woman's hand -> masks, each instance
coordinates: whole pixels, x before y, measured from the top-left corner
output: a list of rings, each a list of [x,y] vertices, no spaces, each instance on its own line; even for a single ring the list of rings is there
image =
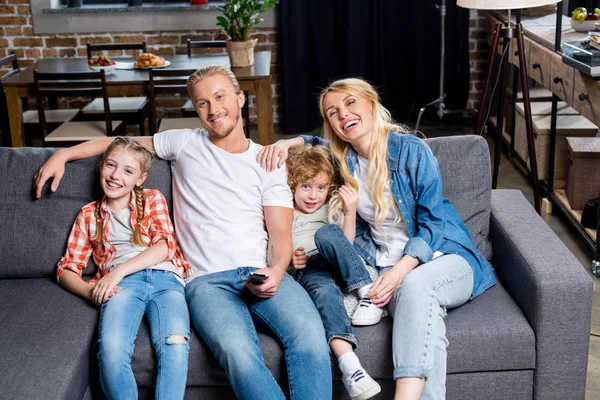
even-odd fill
[[[282,139],[273,144],[265,146],[261,149],[257,156],[257,161],[261,166],[264,169],[268,171],[273,171],[276,167],[280,168],[288,158],[288,150],[292,147],[288,140]]]
[[[405,275],[401,273],[401,268],[393,267],[380,275],[373,284],[371,289],[367,295],[367,296],[375,306],[382,307],[386,306],[389,302],[396,289],[401,283]]]
[[[308,258],[303,247],[299,247],[293,252],[292,257],[292,264],[295,270],[303,269],[307,266],[306,265]]]
[[[51,189],[52,193],[56,191],[64,174],[65,169],[65,165],[67,161],[63,155],[63,150],[59,150],[50,157],[39,169],[34,177],[34,183],[36,198],[40,198],[42,190],[46,182],[51,178],[53,178]]]
[[[92,299],[95,304],[100,305],[122,289],[116,285],[120,283],[124,276],[122,276],[117,268],[115,268],[99,280],[94,286],[92,290]]]
[[[358,198],[358,193],[355,189],[345,185],[342,185],[338,190],[339,194],[343,201],[343,210],[344,216],[355,215],[357,210]]]

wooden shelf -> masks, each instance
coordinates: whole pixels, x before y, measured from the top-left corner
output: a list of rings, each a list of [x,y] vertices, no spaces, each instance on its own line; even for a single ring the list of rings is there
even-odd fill
[[[556,197],[569,212],[573,219],[579,223],[581,220],[582,210],[571,210],[569,202],[565,190],[559,189],[561,190],[553,190]],[[583,228],[587,234],[592,240],[592,241],[596,241],[596,231],[592,229],[587,228]]]

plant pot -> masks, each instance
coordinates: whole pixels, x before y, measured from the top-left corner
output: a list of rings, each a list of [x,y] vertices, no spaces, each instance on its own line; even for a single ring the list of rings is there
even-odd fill
[[[82,6],[82,0],[68,0],[67,4],[69,8],[77,8]]]
[[[250,66],[254,64],[254,49],[258,39],[257,38],[242,42],[227,40],[226,44],[232,68],[233,67],[246,67]]]

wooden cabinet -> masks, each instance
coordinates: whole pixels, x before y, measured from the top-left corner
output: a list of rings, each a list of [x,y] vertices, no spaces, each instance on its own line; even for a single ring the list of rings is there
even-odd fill
[[[597,124],[600,119],[600,82],[579,71],[574,71],[574,78],[573,108],[589,120]]]
[[[511,41],[510,47],[509,62],[519,68],[519,62],[518,49],[517,38],[513,38]],[[531,40],[525,37],[524,38],[524,42],[525,54],[526,60],[529,60],[531,44]]]
[[[534,45],[530,47],[528,63],[528,75],[546,88],[550,88],[551,64],[554,53],[540,45]]]
[[[574,68],[563,62],[562,59],[558,54],[554,54],[551,63],[551,72],[550,87],[551,91],[568,104],[573,104],[574,82],[574,76],[575,72]]]

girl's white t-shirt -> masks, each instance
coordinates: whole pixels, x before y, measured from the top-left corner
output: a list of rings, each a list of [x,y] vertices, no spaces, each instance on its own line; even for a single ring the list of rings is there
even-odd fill
[[[155,135],[153,141],[156,153],[161,158],[171,161],[174,213],[174,222],[178,240],[185,258],[191,264],[193,274],[187,278],[187,282],[201,275],[248,266],[262,268],[268,266],[267,257],[268,236],[265,223],[264,206],[293,207],[291,190],[287,184],[287,170],[285,166],[272,172],[264,171],[256,160],[256,156],[262,147],[249,140],[249,147],[245,152],[238,154],[229,153],[214,145],[205,130],[199,128],[164,131]]]

